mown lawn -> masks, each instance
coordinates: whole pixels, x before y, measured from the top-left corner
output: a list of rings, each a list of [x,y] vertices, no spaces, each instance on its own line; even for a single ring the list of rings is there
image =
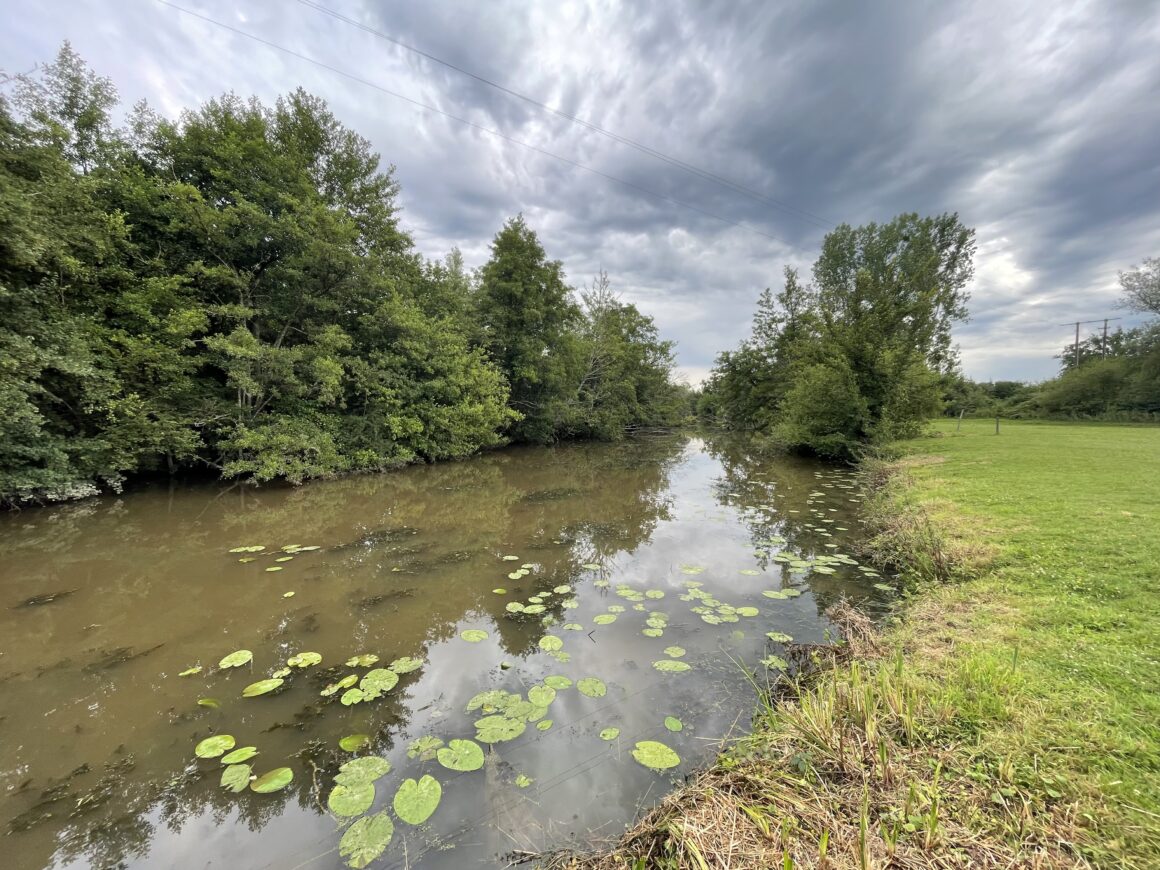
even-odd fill
[[[910,485],[895,489],[894,501],[924,507],[937,525],[967,546],[983,540],[997,549],[991,564],[976,580],[939,588],[927,586],[918,590],[915,610],[897,631],[912,647],[911,664],[937,684],[944,699],[956,709],[960,728],[975,728],[979,756],[1010,757],[1025,778],[1038,778],[1047,793],[1075,803],[1078,822],[1090,837],[1080,848],[1104,866],[1160,866],[1160,427],[1002,422],[996,437],[993,421],[964,421],[958,434],[954,421],[935,424],[935,435],[903,443]]]

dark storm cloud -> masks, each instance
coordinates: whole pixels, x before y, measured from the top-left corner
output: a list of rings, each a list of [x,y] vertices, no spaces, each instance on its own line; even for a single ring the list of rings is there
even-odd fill
[[[439,257],[458,244],[471,266],[484,262],[489,240],[505,218],[521,210],[578,287],[603,267],[619,289],[680,343],[680,364],[693,378],[704,376],[715,354],[745,336],[756,294],[778,283],[785,263],[807,270],[829,222],[885,220],[903,211],[956,211],[979,232],[972,322],[959,330],[967,372],[978,377],[1043,377],[1054,369],[1051,356],[1068,337],[1062,321],[1115,314],[1116,271],[1160,251],[1160,9],[1150,2],[1012,4],[995,0],[893,4],[652,2],[611,9],[600,3],[324,1],[362,24],[631,139],[740,183],[759,195],[747,196],[676,168],[520,101],[304,5],[188,0],[191,8],[416,99],[703,211],[680,207],[428,112],[147,0],[81,4],[62,17],[36,2],[7,4],[0,43],[14,70],[51,56],[62,39],[69,37],[95,68],[114,77],[128,102],[145,96],[169,114],[227,89],[268,99],[299,85],[324,96],[344,122],[366,135],[398,171],[405,220],[425,254]],[[774,239],[716,220],[705,211],[754,228]]]

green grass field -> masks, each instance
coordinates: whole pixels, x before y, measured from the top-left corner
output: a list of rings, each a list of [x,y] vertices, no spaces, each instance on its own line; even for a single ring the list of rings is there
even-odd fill
[[[958,435],[953,422],[938,423],[935,435],[904,443],[910,485],[896,489],[894,501],[925,508],[938,526],[966,544],[983,539],[997,549],[993,563],[978,578],[962,584],[919,590],[920,609],[899,629],[900,638],[912,637],[917,652],[954,644],[951,652],[912,664],[939,684],[942,697],[956,708],[963,727],[977,728],[977,753],[1013,759],[1024,772],[1036,772],[1054,794],[1075,802],[1078,823],[1092,835],[1084,850],[1105,866],[1160,866],[1160,428],[1003,421],[996,437],[993,421],[964,421]],[[924,613],[957,614],[940,639],[919,621]]]
[[[753,732],[724,753],[714,766],[669,796],[609,851],[556,855],[548,867],[592,870],[652,867],[697,870],[713,867],[952,868],[1160,868],[1160,427],[1003,422],[998,436],[992,421],[936,422],[930,435],[897,445],[901,459],[865,462],[872,552],[902,567],[905,593],[893,620],[877,637],[847,611],[848,652],[829,647],[838,662],[789,700],[764,706],[755,718]]]

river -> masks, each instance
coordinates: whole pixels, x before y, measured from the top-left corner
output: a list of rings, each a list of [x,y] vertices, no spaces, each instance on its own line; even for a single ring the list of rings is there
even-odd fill
[[[148,486],[120,495],[0,516],[0,806],[6,868],[325,868],[346,866],[343,826],[384,811],[394,835],[372,867],[495,867],[508,850],[553,847],[613,836],[748,724],[755,694],[742,664],[764,680],[775,672],[784,637],[817,643],[828,636],[823,610],[843,595],[872,604],[887,597],[879,579],[846,554],[857,533],[858,491],[847,469],[796,460],[755,458],[740,441],[668,436],[614,443],[509,449],[462,461],[290,487]],[[230,735],[233,749],[253,746],[252,776],[287,767],[293,781],[274,793],[240,791],[223,788],[220,757],[197,758],[195,748],[211,735]],[[374,800],[360,816],[336,815],[330,795],[341,765],[363,756],[387,759],[391,768],[369,786],[348,776],[348,798]],[[471,739],[487,754],[479,770],[452,770],[440,761],[436,744]],[[425,798],[402,813],[411,819],[429,812],[434,784],[440,802],[426,821],[410,825],[391,805],[402,782]],[[640,741],[659,741],[680,761],[654,770],[633,757]],[[283,681],[266,694],[243,698],[242,689],[261,680]],[[219,667],[224,656],[244,649],[252,655],[239,667]],[[478,764],[471,750],[457,765]]]

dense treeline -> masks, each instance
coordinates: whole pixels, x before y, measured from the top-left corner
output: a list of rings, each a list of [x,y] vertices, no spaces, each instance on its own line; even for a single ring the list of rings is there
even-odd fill
[[[1056,378],[1037,384],[1009,381],[976,383],[960,377],[947,382],[945,409],[950,414],[1000,415],[1014,418],[1093,419],[1115,421],[1151,421],[1160,419],[1160,259],[1149,258],[1143,264],[1120,274],[1124,307],[1157,318],[1133,329],[1095,332],[1078,344],[1065,346],[1057,356],[1062,370]]]
[[[812,282],[804,284],[793,269],[786,268],[784,288],[776,297],[767,289],[759,299],[751,336],[738,349],[720,354],[697,405],[700,415],[730,428],[754,430],[774,445],[834,457],[851,457],[863,444],[911,435],[940,408],[944,382],[954,374],[957,361],[950,334],[951,324],[966,319],[967,286],[973,274],[974,233],[951,214],[923,218],[907,213],[888,223],[853,227],[843,224],[827,235],[812,271]]]
[[[615,297],[603,275],[578,299],[521,216],[510,220],[493,239],[489,263],[471,275],[455,250],[441,263],[424,260],[399,222],[396,180],[364,139],[339,123],[322,101],[299,90],[268,106],[228,94],[171,122],[139,104],[121,129],[112,123],[117,94],[65,45],[54,63],[0,98],[0,480],[0,503],[86,495],[135,473],[202,467],[229,477],[294,480],[460,456],[512,439],[542,443],[568,437],[617,438],[632,427],[670,424],[680,419],[687,398],[672,380],[672,344],[661,340],[652,321]]]

